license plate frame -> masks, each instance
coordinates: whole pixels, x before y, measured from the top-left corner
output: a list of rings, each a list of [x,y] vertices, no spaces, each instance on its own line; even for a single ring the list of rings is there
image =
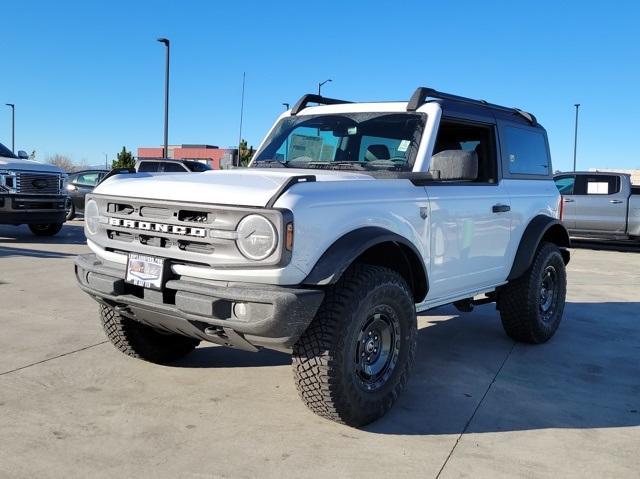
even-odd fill
[[[160,290],[163,288],[166,277],[166,267],[168,263],[165,258],[142,254],[134,253],[128,253],[125,280],[125,282],[149,289]]]

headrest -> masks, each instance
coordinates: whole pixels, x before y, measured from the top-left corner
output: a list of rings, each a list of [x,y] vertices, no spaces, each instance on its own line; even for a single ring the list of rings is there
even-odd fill
[[[368,161],[382,160],[386,160],[390,159],[390,154],[389,150],[387,146],[382,144],[373,144],[368,146],[365,155],[365,160]]]
[[[478,156],[475,151],[455,150],[445,150],[433,155],[430,164],[429,171],[436,179],[445,180],[459,180],[472,181],[477,179],[478,173]]]

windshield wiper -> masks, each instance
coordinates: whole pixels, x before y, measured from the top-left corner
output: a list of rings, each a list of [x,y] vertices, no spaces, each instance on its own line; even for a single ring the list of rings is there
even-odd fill
[[[290,166],[284,161],[273,159],[268,159],[266,160],[258,160],[254,163],[255,167],[260,167],[263,165],[268,168],[275,167],[283,167],[287,168]]]
[[[338,161],[324,162],[318,161],[320,162],[309,162],[306,167],[314,169],[349,169],[364,170],[365,168],[357,161]]]

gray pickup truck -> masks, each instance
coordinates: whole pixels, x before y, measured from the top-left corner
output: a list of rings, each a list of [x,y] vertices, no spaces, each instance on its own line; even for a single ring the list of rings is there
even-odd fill
[[[603,172],[573,172],[556,174],[554,178],[557,187],[563,198],[562,222],[572,236],[601,238],[606,239],[629,239],[640,241],[640,186],[632,186],[629,174]]]

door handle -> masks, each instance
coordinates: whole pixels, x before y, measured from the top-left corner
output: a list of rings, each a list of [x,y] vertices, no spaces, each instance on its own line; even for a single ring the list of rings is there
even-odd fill
[[[609,200],[610,203],[615,204],[619,204],[623,202],[624,201],[620,200],[614,199],[616,200]]]
[[[568,198],[564,198],[564,202],[566,203],[570,203],[575,201],[574,199]]]
[[[495,204],[497,205],[493,205],[492,210],[493,213],[497,213],[506,212],[510,211],[510,207],[509,205],[499,204]]]

